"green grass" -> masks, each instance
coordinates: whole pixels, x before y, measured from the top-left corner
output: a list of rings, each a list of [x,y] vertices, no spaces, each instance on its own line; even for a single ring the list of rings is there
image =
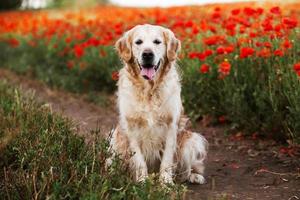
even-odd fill
[[[29,94],[24,95],[17,89],[0,80],[0,192],[1,199],[175,199],[179,199],[183,193],[184,189],[182,185],[178,185],[167,187],[161,187],[156,177],[149,178],[145,183],[137,183],[133,182],[128,173],[127,167],[123,165],[121,159],[115,158],[111,167],[107,171],[105,168],[105,160],[110,155],[107,150],[108,144],[107,140],[102,139],[98,131],[95,131],[91,133],[94,138],[92,144],[86,145],[83,138],[76,135],[71,122],[61,116],[51,113],[50,109],[45,105],[36,103],[33,96]]]

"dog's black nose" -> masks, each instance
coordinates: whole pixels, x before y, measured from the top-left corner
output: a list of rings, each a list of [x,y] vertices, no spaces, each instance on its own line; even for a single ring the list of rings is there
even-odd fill
[[[152,64],[154,56],[153,52],[151,51],[144,51],[142,54],[143,62],[144,60],[145,64]]]

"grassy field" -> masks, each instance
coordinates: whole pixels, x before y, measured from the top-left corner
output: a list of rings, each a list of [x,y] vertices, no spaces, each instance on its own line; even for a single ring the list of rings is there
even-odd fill
[[[181,199],[184,191],[184,186],[178,185],[161,187],[156,177],[151,177],[144,183],[134,183],[128,173],[127,167],[123,165],[121,159],[115,158],[111,168],[105,170],[105,160],[110,154],[107,149],[108,145],[108,141],[101,138],[97,130],[91,133],[94,138],[93,142],[87,146],[83,138],[76,135],[76,131],[71,122],[61,116],[52,113],[47,105],[36,103],[32,94],[24,94],[18,89],[9,85],[5,81],[0,81],[0,184],[0,197],[4,199]]]
[[[300,12],[297,8],[300,4],[273,5],[275,4],[256,5],[246,4],[217,5],[194,7],[179,7],[162,9],[158,8],[146,9],[111,7],[109,6],[75,10],[57,10],[12,12],[0,14],[0,41],[2,67],[6,67],[18,72],[30,74],[52,86],[59,87],[75,92],[83,92],[100,91],[113,92],[121,63],[113,48],[114,41],[127,30],[137,24],[148,23],[156,24],[168,27],[181,39],[183,50],[181,54],[179,63],[182,72],[183,94],[184,105],[189,116],[196,120],[210,115],[215,123],[228,123],[230,132],[237,132],[242,131],[245,135],[257,134],[283,141],[288,140],[299,144],[300,122],[300,80],[300,60],[299,56],[300,34],[299,24]]]

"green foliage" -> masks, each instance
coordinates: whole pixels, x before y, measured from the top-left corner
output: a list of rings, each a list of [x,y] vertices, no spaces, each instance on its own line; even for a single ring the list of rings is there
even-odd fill
[[[21,6],[22,0],[1,0],[0,3],[0,11],[3,10],[17,9],[18,8]]]
[[[101,139],[97,131],[93,133],[94,141],[91,145],[86,145],[83,138],[76,136],[72,128],[72,124],[62,117],[52,114],[47,106],[35,103],[32,96],[28,95],[21,95],[20,91],[3,82],[0,82],[0,180],[0,196],[4,199],[120,199],[167,199],[180,198],[183,190],[182,186],[177,185],[168,187],[161,187],[156,177],[149,178],[145,183],[141,184],[133,182],[128,173],[127,167],[122,164],[122,160],[115,158],[111,167],[107,171],[105,168],[105,161],[108,156],[111,156],[108,150],[108,141]]]
[[[109,46],[102,46],[98,48],[86,48],[85,51],[86,56],[79,58],[75,57],[73,53],[64,54],[62,53],[67,47],[64,42],[59,42],[54,39],[48,45],[42,40],[35,43],[33,49],[27,42],[31,38],[22,38],[15,36],[19,41],[20,43],[18,47],[12,48],[6,43],[0,43],[0,46],[2,50],[2,55],[0,55],[2,62],[1,67],[5,66],[21,74],[28,73],[54,87],[59,87],[74,92],[99,91],[103,91],[112,92],[116,87],[115,82],[111,77],[112,72],[116,70],[121,65],[118,57],[115,53],[113,47]],[[100,52],[106,52],[106,55],[102,56],[101,57]]]
[[[297,58],[300,40],[298,39],[293,42],[293,48],[287,52],[288,54],[283,57],[273,56],[272,54],[269,58],[252,57],[241,59],[236,57],[239,53],[239,48],[235,52],[229,55],[225,55],[222,59],[227,59],[231,66],[231,71],[228,76],[221,78],[214,58],[209,58],[204,62],[208,64],[212,67],[211,72],[202,74],[199,70],[201,64],[204,63],[197,60],[185,59],[182,61],[183,71],[183,96],[185,106],[189,115],[196,119],[206,114],[216,117],[224,116],[234,129],[239,129],[251,134],[257,132],[279,140],[290,139],[300,143],[300,81],[293,69],[294,63],[298,62]]]

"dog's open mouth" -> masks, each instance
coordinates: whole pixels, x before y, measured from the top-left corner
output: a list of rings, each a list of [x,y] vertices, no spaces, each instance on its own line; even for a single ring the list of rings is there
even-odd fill
[[[140,66],[141,74],[145,79],[149,80],[153,80],[155,76],[156,72],[158,69],[160,65],[160,60],[157,65],[138,65]]]

